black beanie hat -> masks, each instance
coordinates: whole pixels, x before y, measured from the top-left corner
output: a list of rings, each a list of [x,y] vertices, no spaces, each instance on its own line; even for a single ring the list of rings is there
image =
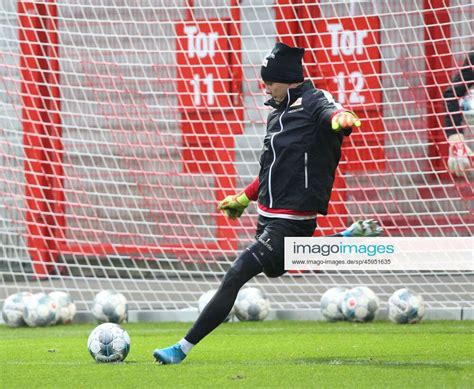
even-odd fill
[[[292,47],[282,43],[276,43],[276,44],[272,51],[265,59],[261,68],[261,77],[263,81],[286,83],[304,82],[302,60],[304,53],[304,48]]]

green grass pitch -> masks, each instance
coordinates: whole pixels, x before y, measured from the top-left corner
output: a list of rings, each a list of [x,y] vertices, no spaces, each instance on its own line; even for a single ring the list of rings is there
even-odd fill
[[[152,349],[169,345],[180,339],[190,325],[183,323],[149,323],[124,325],[132,340],[131,351],[124,363],[112,364],[96,364],[89,355],[86,344],[89,333],[96,326],[92,324],[34,328],[11,329],[0,325],[0,388],[81,388],[236,387],[337,388],[341,387],[360,388],[370,387],[385,388],[429,388],[474,387],[474,322],[423,322],[419,324],[402,326],[379,321],[370,324],[272,321],[255,323],[226,323],[201,342],[181,365],[161,366],[153,362]]]

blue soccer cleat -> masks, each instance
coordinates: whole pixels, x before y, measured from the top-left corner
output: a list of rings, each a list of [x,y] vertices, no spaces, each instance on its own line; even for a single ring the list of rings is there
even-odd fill
[[[155,360],[161,364],[178,364],[182,362],[186,358],[186,354],[182,350],[179,344],[174,345],[164,349],[155,349],[153,353]]]

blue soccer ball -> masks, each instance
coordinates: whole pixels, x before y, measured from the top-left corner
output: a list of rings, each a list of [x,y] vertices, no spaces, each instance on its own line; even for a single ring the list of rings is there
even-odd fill
[[[419,322],[423,317],[425,312],[424,303],[422,297],[410,291],[409,289],[403,288],[393,293],[388,302],[389,318],[393,322],[399,324],[411,324]]]
[[[99,362],[109,363],[112,362],[121,362],[126,358],[130,350],[131,341],[127,332],[117,324],[113,323],[105,323],[96,327],[91,333],[88,339],[88,350],[93,359]]]
[[[322,296],[320,302],[320,306],[321,312],[325,319],[332,322],[335,321],[343,320],[345,319],[344,315],[342,311],[342,302],[346,293],[347,293],[348,289],[341,287],[333,287],[326,291]]]
[[[3,319],[8,326],[13,327],[18,327],[26,325],[24,318],[24,308],[27,300],[32,298],[34,296],[28,292],[20,292],[9,296],[5,301],[2,309],[2,313]]]
[[[71,323],[75,315],[76,311],[76,307],[71,297],[68,293],[61,291],[55,291],[50,293],[49,292],[49,297],[53,299],[56,303],[58,307],[57,323],[66,324]]]
[[[110,290],[103,290],[96,295],[92,307],[92,313],[99,323],[105,323],[107,322],[119,324],[127,320],[128,316],[128,306],[127,301],[124,295],[116,291]]]
[[[36,293],[30,298],[26,300],[23,312],[23,318],[27,325],[31,327],[42,327],[51,325],[57,323],[58,309],[57,303],[48,295],[44,293]]]
[[[371,289],[364,286],[360,286],[351,289],[345,294],[341,305],[341,309],[347,320],[355,322],[365,322],[372,321],[375,317],[376,312],[379,307],[379,299]]]
[[[248,287],[241,290],[238,294],[235,304],[235,314],[240,321],[262,321],[268,316],[270,309],[270,304],[263,291],[253,287]]]

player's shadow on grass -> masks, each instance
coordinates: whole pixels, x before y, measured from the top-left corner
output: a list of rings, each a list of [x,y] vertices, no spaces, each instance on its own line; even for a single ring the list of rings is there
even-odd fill
[[[458,364],[439,361],[395,361],[383,360],[375,358],[363,358],[359,359],[349,358],[299,358],[294,360],[294,363],[298,365],[315,365],[352,366],[371,366],[387,368],[404,368],[408,367],[439,368],[450,370],[460,370],[463,368]]]

